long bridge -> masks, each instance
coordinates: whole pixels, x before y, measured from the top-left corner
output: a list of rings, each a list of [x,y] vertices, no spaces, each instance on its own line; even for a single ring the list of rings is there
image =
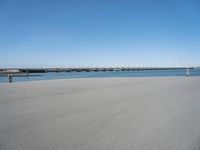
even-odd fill
[[[55,72],[59,73],[60,72],[89,72],[112,71],[137,71],[154,70],[172,70],[185,69],[189,68],[190,69],[194,69],[194,67],[91,67],[69,68],[65,67],[67,68],[0,68],[0,74],[26,74],[28,75],[30,73],[42,73]]]

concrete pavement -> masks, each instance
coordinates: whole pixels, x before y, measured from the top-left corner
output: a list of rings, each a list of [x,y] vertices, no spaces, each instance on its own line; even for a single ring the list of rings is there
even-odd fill
[[[111,78],[89,79],[74,79],[62,80],[42,81],[26,82],[7,84],[0,84],[0,150],[200,150],[200,77],[165,77],[157,78]]]

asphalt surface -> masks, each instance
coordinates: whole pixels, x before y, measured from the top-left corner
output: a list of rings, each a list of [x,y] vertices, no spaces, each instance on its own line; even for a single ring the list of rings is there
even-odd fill
[[[40,81],[6,84],[0,84],[0,150],[200,150],[200,77],[167,77],[159,78],[112,78],[90,79],[80,79]]]

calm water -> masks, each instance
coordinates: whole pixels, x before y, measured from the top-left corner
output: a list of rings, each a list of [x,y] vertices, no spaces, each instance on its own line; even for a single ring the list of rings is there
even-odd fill
[[[29,77],[24,76],[22,77],[13,77],[13,82],[29,81],[44,80],[61,79],[80,78],[91,78],[114,77],[154,77],[173,76],[185,76],[185,70],[161,70],[159,71],[125,71],[107,72],[70,72],[52,73],[48,73],[32,74],[31,73]],[[193,76],[200,76],[200,69],[191,69],[190,71],[190,75]],[[0,76],[0,83],[4,83],[8,82],[8,81],[7,77]]]

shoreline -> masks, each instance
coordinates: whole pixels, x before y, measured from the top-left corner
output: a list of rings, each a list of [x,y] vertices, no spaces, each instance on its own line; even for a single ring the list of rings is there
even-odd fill
[[[126,77],[131,77],[135,78],[142,77],[185,77],[187,72],[184,70],[173,70],[175,71],[169,70],[170,71],[159,70],[155,71],[151,70],[145,71],[125,71],[105,72],[73,72],[53,73],[31,73],[25,74],[18,76],[15,74],[12,75],[13,82],[24,82],[46,80],[68,79],[72,79],[93,78],[107,78]],[[198,69],[194,69],[189,72],[190,77],[196,76],[200,76],[200,70]],[[8,79],[8,77],[4,76],[0,76],[0,84],[3,83],[7,83]]]
[[[199,77],[200,79],[200,76],[198,75],[188,76],[190,77],[186,76],[183,76],[179,75],[181,76],[175,75],[177,76],[141,76],[125,77],[120,77],[116,76],[112,77],[78,77],[66,78],[50,79],[43,79],[33,80],[29,80],[15,81],[15,79],[12,83],[6,82],[0,82],[0,85],[5,84],[11,84],[20,83],[33,82],[48,81],[52,81],[67,80],[74,80],[89,79],[104,79],[109,78],[107,79],[118,78],[131,78],[129,79],[136,78],[197,78]],[[31,76],[30,74],[30,77],[36,77],[41,75],[35,75]],[[16,76],[12,77],[15,78],[15,77]],[[27,76],[22,76],[25,77]],[[6,80],[8,80],[7,78]]]
[[[142,77],[137,76],[133,77],[83,77],[77,78],[79,77],[71,78],[55,79],[45,79],[37,80],[21,81],[15,81],[11,83],[5,82],[1,83],[3,82],[0,82],[0,86],[4,84],[9,84],[24,83],[40,82],[48,82],[63,81],[78,80],[93,80],[97,79],[95,80],[101,79],[99,80],[104,79],[135,79],[133,78],[137,79],[141,79],[150,78],[148,79],[153,78],[151,79],[159,78],[157,79],[161,78],[163,79],[168,78],[172,78],[170,79],[177,78],[200,78],[200,76],[188,76],[190,77],[184,76],[153,76],[145,77],[147,76]]]

